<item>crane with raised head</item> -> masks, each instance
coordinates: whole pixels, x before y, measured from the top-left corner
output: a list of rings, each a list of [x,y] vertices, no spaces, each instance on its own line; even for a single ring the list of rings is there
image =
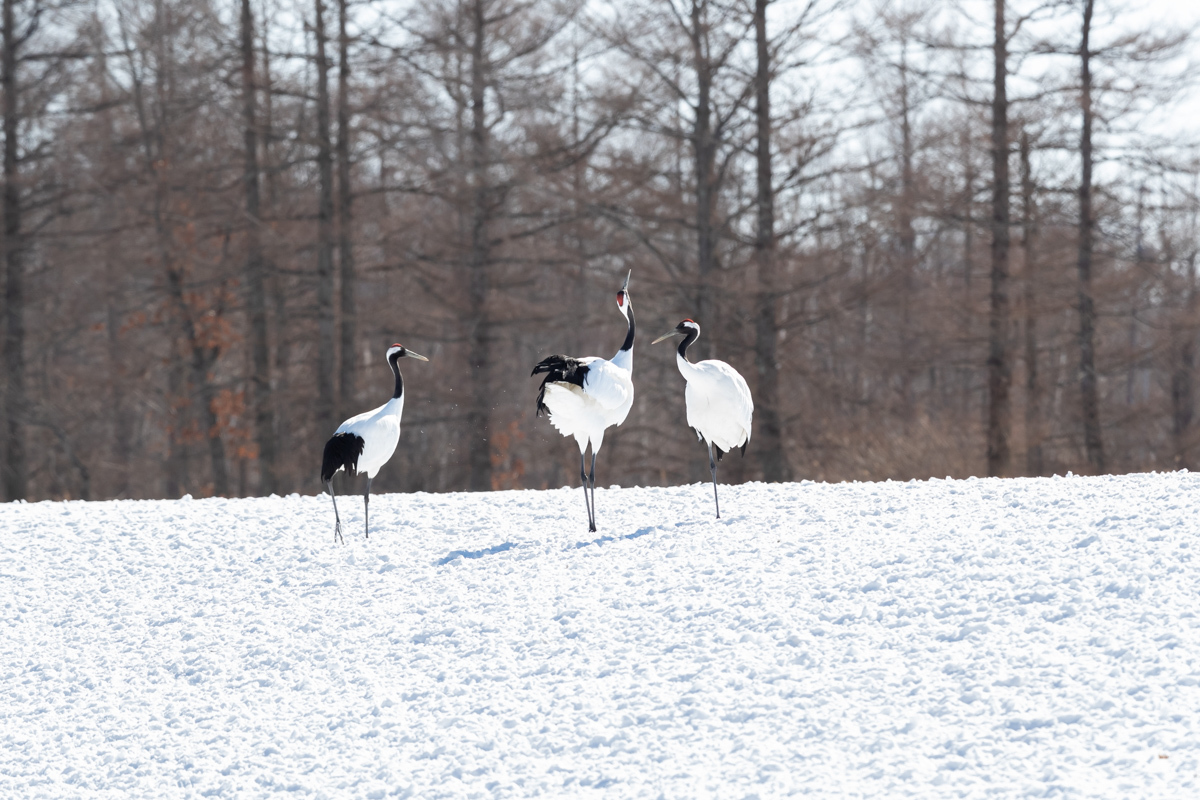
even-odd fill
[[[606,429],[624,422],[631,408],[634,396],[632,374],[635,321],[629,291],[630,272],[616,296],[617,306],[628,322],[626,337],[617,353],[610,359],[553,355],[541,360],[530,375],[545,374],[537,400],[537,414],[546,413],[551,423],[562,435],[574,437],[580,450],[580,468],[589,522],[589,531],[596,531],[595,490],[595,470],[596,456],[602,445]],[[585,456],[589,443],[592,451],[590,476],[585,470]],[[589,482],[591,487],[590,501],[588,493]]]

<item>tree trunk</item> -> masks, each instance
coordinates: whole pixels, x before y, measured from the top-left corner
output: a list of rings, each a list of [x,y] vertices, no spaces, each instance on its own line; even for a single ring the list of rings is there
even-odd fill
[[[338,0],[339,18],[339,66],[337,120],[338,205],[337,209],[339,260],[341,282],[340,379],[340,394],[344,413],[349,416],[356,399],[357,334],[356,295],[357,285],[352,241],[352,204],[349,91],[349,41],[346,27],[348,0]]]
[[[198,393],[200,433],[208,442],[213,494],[217,496],[228,496],[230,492],[230,481],[224,444],[215,408],[216,390],[211,373],[219,356],[219,349],[202,342],[198,337],[198,332],[185,307],[183,273],[181,269],[172,269],[168,276],[168,284],[178,310],[184,320],[186,340],[189,344],[191,353],[192,391]]]
[[[5,497],[10,501],[26,498],[28,485],[28,472],[24,436],[26,406],[25,325],[25,235],[22,229],[22,203],[19,168],[19,87],[17,75],[19,38],[16,29],[15,0],[3,0],[3,51],[0,78],[0,90],[3,94],[4,158],[3,219],[4,231],[5,303],[6,312],[3,349],[5,396],[5,418],[2,471]]]
[[[903,419],[910,420],[914,410],[911,385],[913,377],[912,352],[912,305],[915,294],[916,248],[916,235],[914,223],[915,188],[914,171],[914,149],[909,91],[908,48],[908,33],[906,29],[901,43],[900,66],[901,183],[897,223],[901,262],[901,328],[899,332],[899,349],[901,377],[901,414]]]
[[[287,298],[288,284],[285,274],[271,266],[267,271],[273,273],[270,285],[270,301],[274,323],[273,328],[275,339],[272,395],[276,397],[287,397],[289,393],[289,367],[291,363],[292,342],[288,322],[290,317]],[[284,408],[276,417],[275,436],[279,453],[290,453],[294,447],[288,420],[297,418],[296,410]],[[293,491],[295,472],[291,468],[279,468],[276,473],[276,492],[282,495]],[[286,459],[280,466],[287,467]]]
[[[697,235],[697,289],[696,312],[698,320],[714,333],[718,331],[715,309],[716,231],[714,221],[716,200],[714,183],[715,179],[716,144],[712,123],[712,108],[711,93],[713,77],[708,48],[707,0],[692,0],[691,13],[691,35],[697,86],[697,97],[692,137],[695,154],[696,205],[695,220]],[[697,340],[693,347],[696,359],[701,361],[713,355],[713,335]]]
[[[324,19],[324,0],[315,0],[315,20],[317,87],[316,109],[317,127],[318,205],[317,248],[317,315],[318,319],[317,372],[316,376],[318,393],[316,415],[317,429],[323,433],[332,433],[334,418],[335,361],[333,239],[333,178],[330,109],[328,82],[329,66],[326,55],[327,40]]]
[[[242,99],[244,156],[243,176],[246,211],[246,303],[249,325],[252,373],[249,383],[260,469],[259,491],[264,495],[276,492],[276,450],[274,412],[271,385],[268,321],[266,308],[265,265],[261,242],[260,177],[258,158],[258,131],[256,115],[256,94],[253,19],[250,0],[241,0]]]
[[[1099,412],[1098,388],[1095,361],[1095,325],[1096,318],[1092,289],[1094,222],[1092,206],[1092,185],[1093,155],[1092,132],[1093,125],[1090,33],[1095,0],[1084,0],[1080,52],[1082,129],[1080,142],[1081,176],[1079,192],[1078,293],[1081,415],[1088,468],[1095,474],[1104,473],[1106,466]]]
[[[971,341],[974,337],[974,303],[972,293],[975,235],[974,216],[975,166],[972,160],[972,139],[968,121],[964,125],[961,144],[964,163],[964,195],[961,210],[963,217],[963,292],[961,304],[961,335],[963,341]],[[961,410],[965,414],[971,411],[973,394],[972,379],[973,370],[969,367],[961,367],[957,370],[959,377],[959,397],[961,404]]]
[[[269,334],[273,335],[274,345],[271,397],[288,397],[291,344],[287,298],[288,279],[268,257],[264,265],[272,317]],[[262,150],[263,162],[261,171],[266,195],[267,216],[276,219],[278,210],[278,188],[277,171],[273,154],[273,88],[269,39],[266,34],[267,18],[264,4],[262,47],[262,77],[259,83],[263,101],[263,118],[261,128],[263,133]],[[290,426],[283,423],[279,407],[274,409],[274,435],[277,453],[291,452]],[[275,479],[275,491],[282,495],[292,490],[292,471],[281,468],[277,455]]]
[[[1022,217],[1023,221],[1022,246],[1024,269],[1024,354],[1026,373],[1025,399],[1026,473],[1031,476],[1040,476],[1044,470],[1043,445],[1045,435],[1042,413],[1042,396],[1037,347],[1037,278],[1036,261],[1037,211],[1031,161],[1031,146],[1027,132],[1022,132],[1020,142]]]
[[[468,270],[469,312],[469,359],[471,367],[472,399],[467,426],[468,433],[469,487],[472,491],[492,490],[492,473],[489,428],[493,396],[490,385],[491,329],[487,305],[489,289],[490,244],[489,239],[490,205],[488,132],[486,122],[485,94],[486,89],[484,0],[475,0],[472,6],[472,23],[473,33],[470,58],[471,80],[471,126],[469,135],[471,152],[471,179],[472,185],[470,247]]]
[[[792,479],[784,447],[784,436],[779,406],[778,323],[777,311],[778,295],[778,279],[775,260],[774,195],[771,148],[772,126],[769,91],[772,78],[766,24],[766,13],[769,0],[755,0],[754,18],[757,50],[757,66],[755,80],[755,95],[757,182],[757,223],[755,253],[759,282],[755,335],[755,361],[757,372],[756,410],[759,422],[756,444],[765,481],[784,481]]]
[[[114,467],[110,472],[111,496],[120,499],[129,497],[133,455],[134,422],[127,401],[130,379],[126,354],[121,338],[122,319],[120,309],[124,299],[120,291],[125,270],[123,256],[118,254],[121,242],[109,236],[103,248],[104,274],[109,290],[105,292],[106,336],[108,364],[112,459]],[[108,67],[102,37],[97,34],[91,43],[97,54],[94,64],[94,79],[98,87],[101,111],[97,114],[106,145],[117,141],[116,127],[114,123],[108,75]],[[101,227],[110,230],[118,229],[117,209],[111,204],[106,204],[101,211]]]
[[[127,384],[129,376],[120,335],[121,321],[118,313],[116,287],[120,285],[120,277],[116,258],[109,252],[106,256],[105,272],[113,291],[109,293],[106,308],[106,342],[108,351],[109,367],[111,371],[109,401],[111,405],[112,445],[112,459],[116,467],[112,471],[112,497],[119,499],[130,497],[130,478],[132,462],[134,427],[126,397]]]
[[[268,213],[273,215],[277,205],[278,188],[277,171],[274,167],[272,152],[273,122],[274,118],[273,85],[271,67],[271,54],[269,49],[267,0],[262,1],[263,34],[261,39],[262,51],[262,75],[259,85],[263,101],[263,117],[261,129],[264,135],[262,145],[264,180]]]
[[[1010,231],[1010,189],[1008,157],[1007,36],[1005,17],[1005,0],[994,0],[994,92],[992,108],[992,151],[993,173],[991,267],[988,374],[987,467],[989,476],[1004,476],[1010,473],[1009,439],[1011,423],[1010,395],[1011,377],[1008,349],[1010,320],[1008,291]]]
[[[174,498],[181,496],[186,490],[190,472],[190,455],[187,437],[187,384],[185,364],[173,343],[169,354],[170,364],[167,370],[167,389],[168,415],[166,468],[164,478],[165,497]]]
[[[1176,467],[1191,469],[1191,433],[1195,407],[1194,392],[1196,321],[1198,298],[1196,282],[1196,256],[1194,252],[1188,260],[1187,281],[1182,324],[1177,326],[1174,332],[1178,345],[1178,359],[1172,374],[1171,385],[1172,425],[1175,451],[1174,458]]]

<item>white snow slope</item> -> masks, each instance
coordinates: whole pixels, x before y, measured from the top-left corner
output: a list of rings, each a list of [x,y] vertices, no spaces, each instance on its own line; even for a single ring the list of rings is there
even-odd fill
[[[347,546],[334,546],[329,497],[0,505],[0,798],[350,797],[763,798],[796,795],[875,798],[1200,798],[1200,522],[1200,475],[1177,473],[1096,478],[726,486],[721,500],[727,519],[713,520],[710,485],[598,491],[599,534],[588,534],[581,490],[375,496],[370,540],[362,539],[361,497],[341,499]]]

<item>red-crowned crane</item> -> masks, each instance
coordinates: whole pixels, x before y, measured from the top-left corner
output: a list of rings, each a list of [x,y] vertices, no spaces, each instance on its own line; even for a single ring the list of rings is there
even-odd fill
[[[716,465],[724,453],[741,446],[743,456],[751,434],[753,403],[749,388],[743,377],[731,365],[719,360],[705,360],[693,364],[687,360],[686,353],[689,346],[699,337],[700,327],[694,320],[685,319],[673,330],[655,340],[652,345],[675,336],[684,336],[677,349],[677,365],[686,380],[685,398],[688,425],[707,443],[712,477],[717,518],[720,518],[716,478]],[[716,447],[716,460],[712,453]]]
[[[580,469],[589,521],[589,531],[596,531],[595,494],[595,471],[596,455],[602,445],[605,431],[609,426],[622,424],[631,409],[634,396],[632,374],[635,321],[628,289],[631,271],[616,295],[617,307],[626,318],[628,327],[624,342],[611,360],[594,357],[577,358],[563,355],[551,355],[537,364],[530,375],[546,373],[537,400],[537,415],[546,412],[551,423],[562,435],[575,437],[581,456]],[[592,450],[591,474],[585,474],[585,453],[590,442]],[[591,485],[591,500],[587,498],[589,481]]]
[[[343,469],[351,476],[365,474],[367,478],[364,494],[364,519],[366,534],[369,539],[369,498],[371,482],[380,469],[392,456],[398,443],[404,400],[403,381],[398,362],[402,358],[412,358],[422,361],[429,361],[426,357],[410,351],[397,342],[387,349],[387,361],[395,377],[394,394],[388,402],[375,409],[350,418],[342,423],[324,447],[321,476],[332,498],[335,512],[335,542],[340,539],[344,545],[332,481],[336,472]]]

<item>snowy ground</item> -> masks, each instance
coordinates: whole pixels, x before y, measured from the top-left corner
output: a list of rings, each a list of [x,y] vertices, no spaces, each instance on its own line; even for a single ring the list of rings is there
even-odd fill
[[[581,490],[374,497],[372,539],[362,539],[360,498],[341,502],[348,545],[334,546],[328,497],[0,505],[0,798],[313,797],[777,797],[793,793],[866,798],[1051,797],[1200,798],[1200,475],[1169,474],[1098,478],[724,486],[722,521],[712,519],[709,486],[597,491],[600,534],[588,534]]]

